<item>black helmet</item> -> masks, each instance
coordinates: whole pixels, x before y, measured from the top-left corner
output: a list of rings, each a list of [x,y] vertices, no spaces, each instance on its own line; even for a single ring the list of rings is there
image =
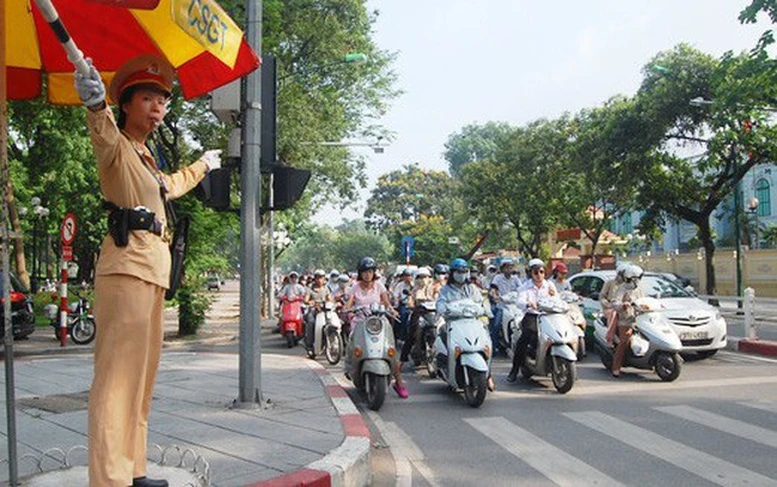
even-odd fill
[[[374,259],[370,257],[363,257],[359,262],[357,268],[357,272],[360,274],[365,271],[370,270],[377,270],[377,265]]]
[[[434,266],[434,273],[435,275],[442,274],[448,274],[449,272],[449,268],[446,264],[439,263]]]

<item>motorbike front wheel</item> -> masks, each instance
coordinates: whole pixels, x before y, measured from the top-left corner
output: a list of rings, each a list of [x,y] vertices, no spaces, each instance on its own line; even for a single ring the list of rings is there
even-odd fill
[[[681,364],[680,359],[677,353],[661,352],[657,354],[655,362],[655,370],[657,374],[662,381],[669,382],[676,380],[679,376],[681,371]]]
[[[374,411],[378,411],[384,402],[386,394],[387,384],[386,377],[367,372],[364,377],[365,383],[365,390],[367,399],[368,407]]]
[[[326,358],[329,364],[336,365],[340,361],[342,354],[342,344],[340,334],[334,331],[326,335],[325,352]]]
[[[292,348],[294,347],[296,343],[295,339],[294,332],[293,330],[290,330],[286,332],[286,338],[287,348]]]
[[[425,361],[427,370],[429,377],[433,379],[437,377],[437,368],[436,359],[434,351],[434,338],[432,334],[426,335],[425,346]]]
[[[96,335],[96,326],[93,318],[78,319],[73,325],[70,331],[71,338],[75,344],[82,345],[88,344],[93,341]]]
[[[481,406],[485,399],[487,388],[487,372],[482,371],[478,371],[470,367],[466,367],[466,372],[469,379],[469,384],[465,384],[463,388],[466,401],[468,405],[474,408]]]
[[[574,384],[576,375],[575,363],[560,357],[552,356],[552,372],[551,370],[552,382],[559,393],[564,394],[570,391]]]

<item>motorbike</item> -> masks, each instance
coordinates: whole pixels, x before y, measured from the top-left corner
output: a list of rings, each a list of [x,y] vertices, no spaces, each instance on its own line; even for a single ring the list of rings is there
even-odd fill
[[[327,301],[320,304],[320,309],[316,315],[315,321],[313,346],[312,350],[308,350],[308,355],[313,359],[319,354],[324,354],[329,364],[336,365],[340,360],[342,355],[341,324],[340,320],[335,310],[335,304]]]
[[[526,313],[517,305],[519,295],[518,292],[510,292],[501,298],[503,313],[499,331],[500,348],[507,351],[508,357],[512,359],[514,352],[514,344],[518,336],[513,337],[519,330],[520,324]]]
[[[572,390],[576,377],[576,362],[578,358],[576,351],[579,338],[579,332],[568,315],[568,304],[558,297],[542,298],[538,303],[537,339],[530,342],[527,348],[526,357],[521,367],[521,372],[526,379],[536,376],[545,376],[550,375],[554,386],[559,393],[564,394]],[[515,339],[513,347],[522,332],[512,334]]]
[[[281,297],[282,305],[282,320],[281,333],[286,337],[287,347],[292,349],[300,341],[304,334],[304,325],[302,301],[304,297],[298,296],[290,298],[286,296]]]
[[[96,333],[96,325],[94,317],[90,312],[90,306],[89,301],[81,295],[76,302],[68,304],[69,311],[67,315],[67,332],[75,344],[84,345],[91,343],[95,339]],[[46,305],[45,312],[50,321],[50,325],[54,328],[54,333],[57,340],[61,340],[61,330],[59,318],[59,308],[56,304]]]
[[[485,400],[487,389],[487,381],[490,374],[491,358],[493,348],[487,326],[477,318],[485,314],[482,306],[468,299],[451,302],[445,315],[445,325],[440,331],[434,343],[437,373],[453,390],[463,389],[466,402],[472,407],[479,407]]]
[[[585,334],[587,323],[585,317],[579,304],[580,298],[576,293],[569,291],[564,291],[560,293],[560,299],[564,301],[567,305],[568,309],[567,313],[575,327],[576,332],[578,332],[578,338],[576,348],[576,352],[578,360],[582,360],[587,354]]]
[[[436,312],[436,303],[433,301],[420,302],[416,307],[416,311],[419,315],[418,320],[418,328],[419,338],[415,343],[411,355],[415,365],[417,366],[424,362],[430,378],[435,378],[437,374],[436,362],[434,350],[434,344],[439,330],[444,324],[444,318]]]
[[[352,322],[353,329],[351,338],[346,349],[345,371],[346,378],[352,381],[357,389],[366,395],[367,404],[370,409],[377,411],[383,404],[391,378],[392,369],[398,359],[394,336],[393,329],[387,317],[388,312],[384,306],[374,305],[368,308],[355,308],[354,313],[363,315],[364,319],[357,319]]]
[[[681,340],[662,311],[663,307],[658,299],[647,297],[636,299],[633,305],[636,314],[630,344],[625,353],[623,365],[648,370],[654,370],[662,381],[669,382],[676,380],[680,376],[682,360],[680,353],[682,346]],[[594,345],[602,363],[608,370],[612,369],[615,346],[618,339],[616,335],[613,346],[606,342],[607,324],[603,317],[598,317],[594,322]]]

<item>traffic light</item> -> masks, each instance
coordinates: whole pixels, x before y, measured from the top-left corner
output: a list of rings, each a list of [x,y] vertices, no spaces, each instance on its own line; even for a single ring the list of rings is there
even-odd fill
[[[273,193],[274,201],[271,208],[263,207],[263,211],[270,210],[285,210],[292,207],[300,198],[310,178],[311,174],[309,170],[302,169],[286,166],[277,165],[272,168],[273,178]]]
[[[231,168],[227,167],[215,169],[206,174],[202,181],[194,190],[195,196],[203,202],[206,206],[218,211],[224,211],[229,210],[230,204],[230,196]]]

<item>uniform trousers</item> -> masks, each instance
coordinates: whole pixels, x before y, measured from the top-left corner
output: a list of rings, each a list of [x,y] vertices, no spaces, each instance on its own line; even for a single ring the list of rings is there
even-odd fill
[[[146,476],[146,463],[148,420],[155,379],[160,360],[163,337],[164,288],[129,275],[102,275],[96,277],[94,314],[98,329],[96,336],[94,359],[94,377],[89,397],[89,475],[91,487],[125,487],[133,484],[131,479]]]

